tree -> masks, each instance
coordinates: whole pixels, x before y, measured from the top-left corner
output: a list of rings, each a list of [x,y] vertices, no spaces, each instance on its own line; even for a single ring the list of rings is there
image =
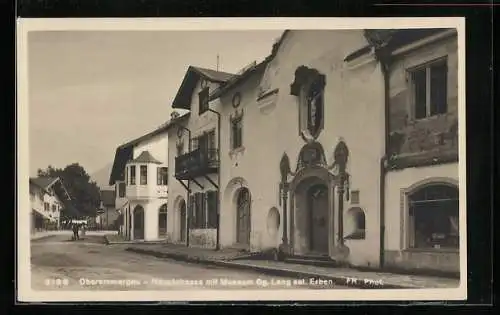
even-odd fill
[[[38,168],[38,176],[59,177],[71,197],[68,207],[75,207],[83,216],[95,216],[97,208],[100,206],[100,191],[96,183],[90,180],[90,177],[83,167],[76,163],[68,165],[63,169],[55,168],[50,165],[44,170]]]

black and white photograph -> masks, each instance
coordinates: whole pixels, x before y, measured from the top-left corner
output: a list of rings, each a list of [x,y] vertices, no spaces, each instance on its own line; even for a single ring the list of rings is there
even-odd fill
[[[19,301],[158,301],[319,300],[332,301],[367,300],[457,300],[467,298],[467,243],[465,179],[465,46],[463,18],[365,18],[189,19],[19,19],[17,41],[18,206],[17,215]]]

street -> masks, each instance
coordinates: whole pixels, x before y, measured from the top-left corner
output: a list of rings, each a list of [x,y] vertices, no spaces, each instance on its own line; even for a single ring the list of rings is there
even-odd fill
[[[151,290],[220,289],[318,289],[345,288],[330,283],[316,284],[310,284],[308,279],[297,279],[271,276],[249,271],[236,270],[190,263],[180,262],[132,253],[124,250],[124,245],[107,246],[102,243],[102,236],[87,236],[81,241],[71,241],[69,235],[58,235],[51,237],[37,240],[31,242],[32,289],[37,290]]]

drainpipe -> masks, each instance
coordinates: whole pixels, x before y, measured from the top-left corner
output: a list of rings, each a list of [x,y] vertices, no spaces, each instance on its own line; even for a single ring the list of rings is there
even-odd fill
[[[380,241],[380,250],[379,254],[380,268],[383,268],[385,263],[385,195],[386,167],[386,163],[389,157],[389,148],[390,120],[390,113],[389,109],[390,103],[389,87],[390,71],[390,58],[389,51],[385,48],[378,49],[375,49],[375,57],[380,62],[384,83],[384,140],[383,149],[384,155],[380,161],[380,183],[379,181],[380,189]]]
[[[218,190],[217,199],[218,197],[217,208],[217,215],[216,236],[216,246],[215,250],[220,250],[220,216],[221,194],[220,188],[221,176],[220,154],[221,140],[221,114],[213,109],[208,108],[208,112],[209,111],[216,114],[217,116],[217,157],[219,165],[218,166],[217,190]]]

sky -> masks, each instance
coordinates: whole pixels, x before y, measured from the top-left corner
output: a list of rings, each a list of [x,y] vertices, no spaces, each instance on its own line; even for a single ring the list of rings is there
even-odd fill
[[[45,168],[49,165],[62,168],[69,164],[77,162],[90,174],[113,162],[116,147],[154,129],[169,119],[172,102],[189,65],[215,69],[219,53],[219,70],[234,73],[255,60],[262,61],[271,51],[272,45],[282,32],[277,30],[266,31],[31,31],[28,36],[29,145],[30,151],[30,176],[35,176],[38,168]]]

